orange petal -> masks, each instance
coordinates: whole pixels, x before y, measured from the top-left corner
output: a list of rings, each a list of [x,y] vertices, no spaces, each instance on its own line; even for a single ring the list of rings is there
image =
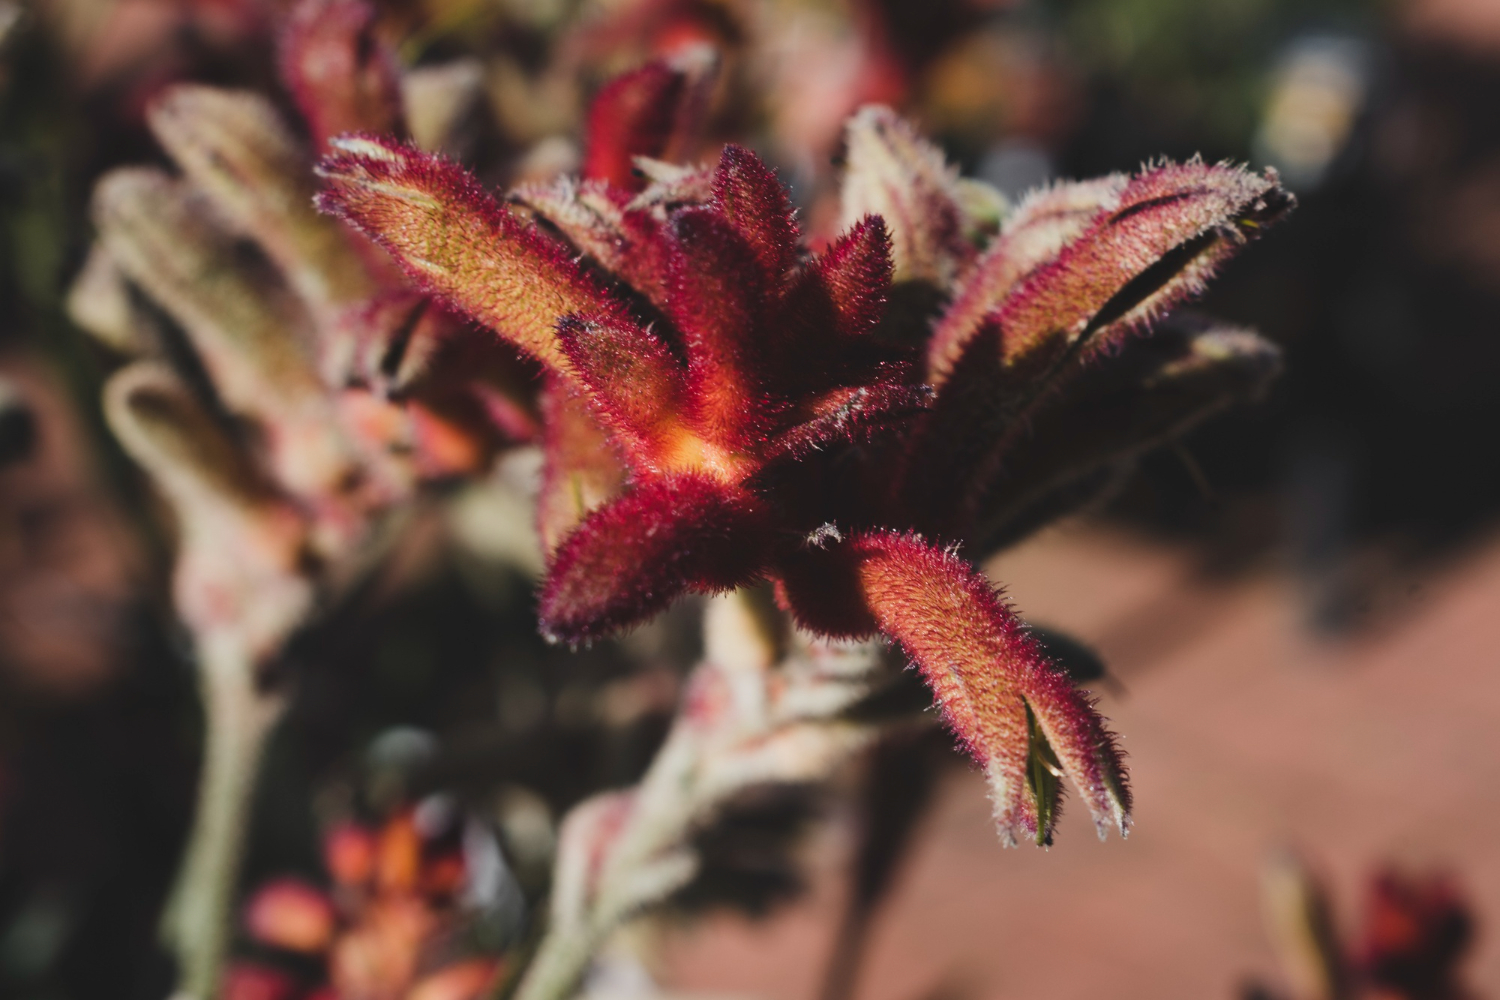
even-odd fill
[[[487,958],[477,958],[454,963],[419,980],[406,995],[406,1000],[476,1000],[486,994],[500,973],[501,965],[497,959]]]
[[[319,953],[327,948],[334,934],[336,919],[332,903],[324,892],[296,878],[280,878],[263,885],[252,897],[245,907],[245,926],[250,935],[261,942],[276,947],[307,954]]]
[[[365,827],[352,823],[344,823],[336,826],[324,836],[324,860],[328,871],[334,880],[346,886],[361,884],[368,880],[374,872],[376,851],[376,839],[373,833]]]

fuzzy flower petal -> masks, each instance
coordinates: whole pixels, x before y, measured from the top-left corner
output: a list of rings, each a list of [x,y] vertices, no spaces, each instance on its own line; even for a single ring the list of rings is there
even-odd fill
[[[623,492],[628,472],[621,449],[611,435],[605,432],[592,412],[587,396],[566,380],[553,377],[543,391],[541,405],[545,433],[543,443],[546,461],[537,510],[537,530],[545,553],[553,552],[588,514]]]
[[[997,306],[1006,363],[1014,363],[1059,336],[1071,343],[1117,325],[1120,329],[1147,322],[1187,297],[1200,294],[1219,265],[1291,206],[1293,198],[1280,187],[1273,170],[1262,177],[1231,166],[1196,162],[1160,164],[1142,172],[1120,191],[1119,199],[1054,257],[1017,283]]]
[[[751,152],[732,143],[724,149],[714,179],[714,206],[748,243],[761,266],[768,285],[774,288],[796,261],[799,251],[800,237],[789,198],[772,170]]]
[[[987,771],[1002,837],[1009,840],[1024,832],[1043,844],[1050,840],[1058,792],[1048,781],[1066,773],[1088,805],[1102,839],[1109,827],[1128,833],[1130,798],[1120,752],[1086,694],[1075,688],[1064,672],[1050,663],[989,582],[964,560],[911,534],[876,532],[855,537],[850,544],[865,597],[880,629],[903,646],[936,694],[947,721]]]
[[[913,127],[887,107],[871,105],[860,109],[848,122],[845,139],[847,165],[842,194],[842,224],[847,229],[869,214],[882,216],[891,233],[896,281],[925,280],[940,288],[948,288],[968,267],[977,252],[965,235],[965,218],[956,171],[947,165],[940,150],[919,135]]]
[[[682,404],[685,372],[667,345],[653,334],[621,317],[590,318],[570,316],[559,322],[557,334],[580,382],[586,387],[601,424],[609,428],[637,464],[652,465],[661,460],[663,451],[671,444],[671,420]]]
[[[756,578],[768,548],[764,513],[751,495],[700,475],[654,477],[592,513],[554,553],[540,604],[541,628],[550,639],[571,642],[588,640],[643,621],[687,592],[712,593],[727,590]]]
[[[1080,182],[1061,182],[1031,193],[1004,222],[1000,236],[993,242],[973,268],[949,309],[945,312],[929,343],[928,374],[934,386],[945,381],[969,340],[986,316],[1029,272],[1053,259],[1102,215],[1118,205],[1121,193],[1130,180],[1122,173]]]
[[[596,282],[583,273],[563,248],[520,220],[456,164],[408,145],[375,137],[346,136],[334,141],[336,152],[320,161],[319,172],[329,183],[317,202],[324,211],[343,217],[382,245],[422,289],[440,296],[553,369],[568,374],[570,366],[555,333],[556,320],[569,313],[614,313],[617,308]]]

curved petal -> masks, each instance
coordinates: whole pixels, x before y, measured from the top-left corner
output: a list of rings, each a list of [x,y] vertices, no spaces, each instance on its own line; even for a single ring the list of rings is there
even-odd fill
[[[857,536],[850,541],[863,594],[881,630],[904,647],[934,691],[949,724],[988,771],[1001,836],[1010,841],[1020,831],[1048,844],[1057,804],[1056,778],[1065,773],[1088,804],[1102,839],[1111,825],[1125,835],[1129,826],[1130,797],[1120,751],[1089,698],[1046,658],[1020,621],[981,574],[951,551],[935,548],[919,536],[886,531]]]
[[[687,592],[717,593],[754,580],[760,571],[767,547],[768,534],[763,513],[751,495],[703,476],[690,474],[650,479],[590,514],[554,554],[539,605],[542,633],[554,641],[577,642],[599,637],[646,620]]]
[[[1030,194],[1005,221],[1000,234],[975,265],[935,329],[928,348],[928,375],[934,386],[943,383],[987,315],[1029,272],[1054,258],[1103,214],[1116,206],[1129,178],[1120,173],[1080,182],[1060,182]]]
[[[1295,200],[1281,186],[1273,170],[1262,177],[1226,164],[1209,165],[1196,160],[1181,164],[1163,163],[1143,171],[1120,191],[1118,199],[1054,257],[1017,282],[997,305],[1005,361],[1010,365],[1061,337],[1069,345],[1085,338],[1106,339],[1106,328],[1124,329],[1146,323],[1185,298],[1200,293],[1216,269],[1268,224],[1288,211]]]

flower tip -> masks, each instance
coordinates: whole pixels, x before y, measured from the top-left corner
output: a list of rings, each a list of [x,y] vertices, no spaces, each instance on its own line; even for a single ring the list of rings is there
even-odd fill
[[[322,190],[313,195],[313,204],[316,210],[322,214],[338,219],[348,219],[348,214],[343,201],[336,192],[328,190]],[[331,176],[320,171],[318,175],[326,178]]]
[[[1101,842],[1106,841],[1111,830],[1116,830],[1122,840],[1128,839],[1133,825],[1128,791],[1123,791],[1123,774],[1116,779],[1121,789],[1112,791],[1109,797],[1109,806],[1108,811],[1096,814],[1094,818],[1097,832]]]
[[[420,151],[397,139],[360,132],[342,133],[328,141],[329,152],[320,157],[314,164],[315,175],[334,184],[356,184],[369,181],[371,173],[384,177],[398,177],[413,168]]]
[[[544,607],[538,610],[538,633],[547,645],[565,647],[571,654],[591,648],[593,639],[600,637],[603,633],[585,623],[549,616]]]
[[[404,161],[406,149],[405,144],[391,139],[367,133],[356,132],[337,135],[329,140],[330,148],[344,154],[394,163]],[[339,158],[335,156],[323,157],[319,165],[320,169],[323,163]]]
[[[887,105],[879,103],[868,103],[860,106],[848,120],[846,127],[852,129],[877,125],[883,125],[899,121],[899,117],[895,111]]]

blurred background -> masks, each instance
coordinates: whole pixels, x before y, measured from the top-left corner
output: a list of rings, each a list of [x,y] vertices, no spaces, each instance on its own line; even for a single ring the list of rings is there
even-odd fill
[[[1476,996],[1500,990],[1500,665],[1500,193],[1500,2],[1489,0],[789,0],[595,5],[595,29],[557,40],[569,0],[392,0],[381,8],[410,64],[467,62],[479,80],[464,156],[497,182],[569,167],[577,101],[544,68],[563,57],[600,79],[676,37],[715,37],[739,58],[726,78],[765,97],[727,106],[718,127],[751,138],[779,167],[814,228],[826,215],[840,121],[859,99],[899,103],[970,173],[1015,196],[1050,179],[1132,169],[1158,155],[1277,166],[1302,207],[1224,273],[1202,308],[1260,331],[1285,349],[1285,375],[1262,403],[1221,417],[1147,460],[1118,495],[999,558],[991,569],[1031,621],[1064,630],[1097,652],[1110,671],[1100,698],[1126,740],[1140,799],[1135,836],[1097,846],[1076,807],[1051,852],[998,850],[978,776],[943,754],[928,808],[875,916],[860,975],[838,988],[863,999],[1281,995],[1289,972],[1261,913],[1271,859],[1293,849],[1328,883],[1334,923],[1356,948],[1378,936],[1382,870],[1403,873],[1465,915],[1430,950]],[[103,428],[98,387],[118,358],[72,325],[66,299],[90,243],[89,189],[106,168],[163,159],[142,123],[143,107],[168,82],[187,79],[270,89],[274,0],[39,0],[0,5],[0,992],[36,1000],[164,997],[172,978],[154,928],[190,819],[201,727],[186,644],[167,600],[170,540],[153,496]],[[244,878],[318,869],[318,820],[401,758],[407,783],[463,792],[518,844],[546,842],[554,817],[586,792],[635,780],[661,736],[697,637],[674,620],[575,656],[535,639],[524,576],[484,560],[438,525],[405,546],[376,583],[295,648],[299,696],[270,753]],[[692,992],[833,1000],[825,975],[853,846],[853,821],[835,805],[803,849],[801,889],[755,918],[723,912],[660,927],[663,983]],[[660,667],[643,681],[624,666],[645,659]],[[756,854],[755,830],[725,851]]]

